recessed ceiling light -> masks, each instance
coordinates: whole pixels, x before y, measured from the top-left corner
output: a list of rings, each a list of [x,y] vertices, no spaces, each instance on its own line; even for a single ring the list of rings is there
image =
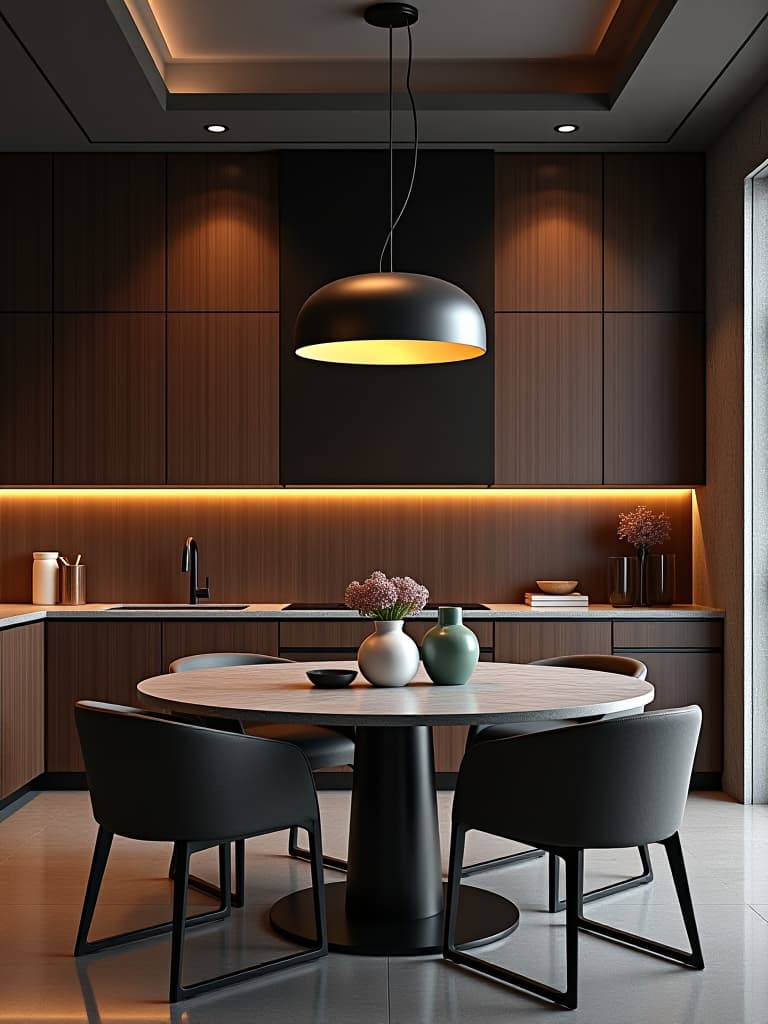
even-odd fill
[[[228,126],[220,124],[209,124],[204,127],[208,132],[217,134],[226,132],[229,130]]]
[[[572,133],[578,131],[579,126],[574,124],[562,124],[555,126],[555,131],[565,134]]]

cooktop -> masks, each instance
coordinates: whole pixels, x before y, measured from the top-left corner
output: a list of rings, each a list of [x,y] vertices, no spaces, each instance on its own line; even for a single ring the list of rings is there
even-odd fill
[[[343,603],[313,602],[294,602],[285,606],[285,610],[348,610]],[[441,602],[440,604],[436,603],[429,603],[425,606],[427,610],[437,610],[438,607],[446,605],[460,607],[465,610],[488,610],[488,606],[480,603],[470,602]]]

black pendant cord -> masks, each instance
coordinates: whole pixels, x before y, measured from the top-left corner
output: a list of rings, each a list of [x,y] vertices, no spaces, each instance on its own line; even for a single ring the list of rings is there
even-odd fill
[[[413,45],[410,23],[407,27],[408,39],[408,58],[406,78],[406,89],[412,112],[414,140],[413,145],[413,157],[411,175],[407,192],[396,218],[393,219],[393,195],[394,191],[393,150],[393,84],[392,30],[390,27],[389,73],[389,150],[390,172],[390,228],[381,251],[379,261],[379,272],[383,271],[384,256],[389,246],[389,270],[393,271],[393,240],[394,232],[404,213],[412,194],[417,170],[419,139],[417,109],[411,85],[411,77],[413,57]]]

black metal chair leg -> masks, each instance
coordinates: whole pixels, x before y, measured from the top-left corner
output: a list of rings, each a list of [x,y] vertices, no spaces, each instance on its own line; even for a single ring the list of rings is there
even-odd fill
[[[690,966],[699,970],[704,969],[704,961],[686,869],[679,834],[675,833],[663,843],[668,859],[688,939],[691,946]]]
[[[231,903],[233,907],[242,908],[244,904],[245,878],[245,840],[236,840],[234,844],[235,850],[235,885],[231,895]],[[189,888],[220,901],[221,892],[220,887],[197,875],[189,874]],[[175,876],[176,852],[176,846],[174,846],[169,865],[168,876],[172,881]],[[228,848],[227,843],[224,848]]]
[[[443,956],[450,961],[549,1000],[570,1009],[577,1007],[579,909],[582,904],[581,886],[583,855],[581,850],[564,850],[559,852],[566,862],[566,882],[569,899],[566,921],[566,990],[560,990],[528,977],[487,962],[462,950],[455,942],[455,936],[458,906],[460,896],[461,862],[463,856],[465,833],[462,826],[454,824],[451,837],[451,848],[444,933]]]
[[[624,944],[659,957],[670,960],[693,969],[701,970],[705,967],[687,877],[679,836],[676,832],[673,836],[663,842],[668,857],[687,934],[691,947],[690,952],[611,927],[580,915],[579,925],[580,929],[601,937]]]
[[[290,857],[311,862],[311,857],[310,850],[300,847],[298,839],[299,831],[299,827],[295,826],[290,829],[289,834],[288,852]],[[323,855],[323,867],[341,872],[347,872],[347,861],[343,859],[333,857],[328,855]]]
[[[78,957],[98,952],[135,941],[166,934],[172,930],[173,921],[114,935],[94,941],[88,941],[88,934],[107,862],[113,836],[100,827],[98,834],[77,937],[74,956]],[[229,884],[226,889],[219,890],[224,894],[216,910],[204,912],[193,916],[186,921],[186,926],[190,927],[220,921],[231,914],[231,903],[229,895]],[[220,848],[220,868],[224,879],[223,869],[224,859],[221,850],[228,850],[225,846]]]
[[[628,879],[591,890],[583,894],[583,903],[589,903],[607,896],[614,895],[652,882],[654,877],[648,846],[641,846],[637,848],[640,856],[642,868],[642,873]],[[557,855],[550,853],[549,858],[549,900],[548,909],[550,913],[560,912],[566,909],[566,902],[560,898],[559,867]]]
[[[106,867],[114,835],[99,826],[79,925],[74,952],[75,958],[82,955],[88,950],[88,943],[87,939]]]
[[[309,830],[317,940],[316,945],[307,950],[283,956],[252,966],[240,969],[187,985],[182,984],[184,933],[189,922],[185,917],[186,902],[189,879],[189,844],[178,844],[180,851],[177,855],[177,875],[174,885],[174,912],[171,969],[169,992],[169,1002],[175,1003],[199,994],[221,988],[235,982],[249,979],[279,970],[286,966],[313,961],[328,953],[323,876],[322,848],[319,836],[319,822],[314,822]],[[228,846],[219,847],[223,890],[228,891],[231,884]]]
[[[541,858],[545,855],[545,851],[538,849],[530,849],[465,866],[462,869],[462,877],[466,878],[482,872],[513,864],[517,864]]]

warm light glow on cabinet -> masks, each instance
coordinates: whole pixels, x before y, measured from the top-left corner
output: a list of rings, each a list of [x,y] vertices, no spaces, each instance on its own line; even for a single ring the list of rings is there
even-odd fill
[[[661,499],[692,494],[692,489],[676,487],[662,488],[631,487],[572,488],[406,487],[285,487],[263,488],[165,487],[68,487],[0,488],[0,500],[37,499],[42,501],[74,498],[83,500],[94,499],[136,498],[167,501],[185,498],[225,500],[306,500],[336,498],[347,501],[368,498],[427,499],[436,500],[477,498],[486,501],[505,501],[553,499],[612,499],[618,496],[639,496],[645,499]]]

